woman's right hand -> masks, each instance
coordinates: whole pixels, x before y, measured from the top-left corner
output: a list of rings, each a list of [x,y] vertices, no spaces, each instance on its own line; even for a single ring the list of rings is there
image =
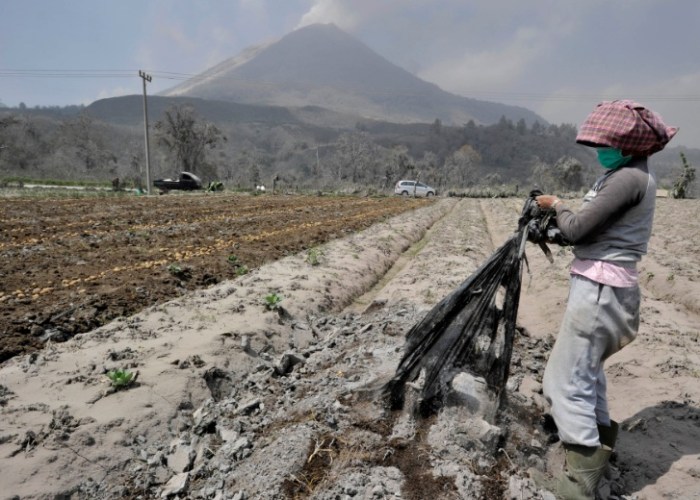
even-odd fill
[[[535,200],[539,208],[546,210],[551,208],[555,208],[561,201],[557,196],[553,195],[540,195],[535,198]]]

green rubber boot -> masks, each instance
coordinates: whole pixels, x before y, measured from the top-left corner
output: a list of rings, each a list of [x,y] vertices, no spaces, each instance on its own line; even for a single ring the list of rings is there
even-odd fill
[[[564,443],[566,455],[566,469],[558,479],[556,487],[557,496],[563,500],[595,500],[597,486],[604,473],[612,451],[610,447],[604,445],[600,447],[588,447]]]

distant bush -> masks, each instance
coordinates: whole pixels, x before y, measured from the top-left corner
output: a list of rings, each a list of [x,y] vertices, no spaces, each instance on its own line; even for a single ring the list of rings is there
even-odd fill
[[[38,179],[27,177],[9,176],[7,177],[0,177],[0,185],[6,186],[13,185],[17,185],[22,186],[26,184],[35,184],[51,186],[74,186],[102,188],[111,187],[111,183],[104,181],[74,180],[44,179]]]
[[[481,198],[503,198],[523,196],[524,193],[520,192],[517,187],[505,186],[499,187],[475,187],[457,191],[452,190],[447,192],[447,197]]]

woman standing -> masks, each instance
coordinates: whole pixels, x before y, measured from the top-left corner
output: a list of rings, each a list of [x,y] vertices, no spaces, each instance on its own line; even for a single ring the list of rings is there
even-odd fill
[[[594,499],[596,487],[604,471],[613,449],[617,433],[617,423],[610,419],[606,395],[606,379],[603,369],[605,360],[636,338],[639,325],[640,295],[637,264],[646,253],[651,234],[655,206],[656,182],[646,160],[650,155],[661,150],[677,132],[677,128],[666,126],[659,115],[632,101],[601,102],[582,124],[576,142],[596,148],[600,164],[606,171],[584,197],[581,209],[575,213],[554,195],[542,195],[535,198],[541,209],[554,208],[561,233],[573,244],[574,261],[571,266],[570,294],[561,328],[545,369],[543,387],[566,454],[566,470],[558,479],[555,487],[559,496],[568,499]]]

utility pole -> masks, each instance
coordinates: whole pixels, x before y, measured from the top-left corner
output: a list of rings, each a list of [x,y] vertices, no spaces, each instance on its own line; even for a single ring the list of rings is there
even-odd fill
[[[337,143],[328,143],[326,144],[322,144],[318,145],[318,143],[315,147],[316,161],[316,174],[319,178],[321,173],[320,169],[319,148],[326,147],[336,146],[339,144]]]
[[[152,77],[139,69],[139,77],[141,77],[143,82],[143,94],[144,116],[145,140],[146,175],[147,194],[151,195],[150,166],[148,120],[147,101],[146,82],[151,82]]]
[[[316,175],[319,176],[320,176],[320,170],[319,151],[319,146],[317,146],[316,149]]]

